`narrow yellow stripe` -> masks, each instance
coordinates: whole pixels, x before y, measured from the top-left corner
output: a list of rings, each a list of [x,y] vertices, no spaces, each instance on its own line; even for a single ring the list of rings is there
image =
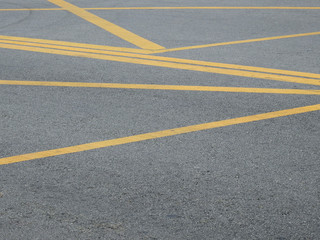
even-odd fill
[[[43,39],[29,38],[0,35],[0,40],[2,40],[19,41],[15,44],[24,44],[21,42],[28,42],[35,43],[48,44],[60,46],[66,46],[77,47],[87,49],[105,50],[110,51],[130,52],[135,53],[146,54],[154,52],[150,50],[140,49],[128,48],[100,45],[81,43],[70,42],[64,41],[51,40]],[[49,45],[46,46],[49,47]]]
[[[157,56],[148,56],[139,54],[119,53],[112,52],[112,51],[131,52],[137,52],[145,54],[152,52],[153,51],[139,49],[121,48],[98,45],[87,44],[59,41],[46,40],[40,39],[26,38],[7,36],[0,35],[0,40],[0,41],[5,42],[1,40],[1,39],[17,41],[13,44],[26,45],[24,42],[31,42],[39,43],[43,44],[42,47],[62,49],[66,49],[70,50],[96,53],[107,54],[137,58],[142,58],[154,60],[173,62],[191,64],[195,65],[210,66],[214,67],[236,69],[241,70],[261,72],[267,73],[280,74],[294,76],[299,76],[303,77],[320,79],[320,74],[294,71],[275,69],[268,68],[247,66],[231,64],[220,63],[194,60],[174,58]],[[85,49],[67,48],[62,48],[58,45],[84,48]],[[46,43],[55,45],[59,46],[54,46],[46,45]],[[95,51],[97,50],[104,50],[102,51]],[[95,49],[93,51],[89,49]],[[19,41],[25,41],[23,42],[18,42]]]
[[[22,8],[24,9],[0,9],[0,11],[48,11],[63,10],[65,9],[57,8],[29,8],[31,9],[27,8]]]
[[[0,44],[0,48],[14,49],[19,50],[38,52],[56,54],[70,56],[84,57],[89,58],[122,62],[154,66],[170,68],[204,72],[231,75],[253,78],[258,78],[278,81],[299,83],[304,84],[316,85],[320,86],[320,80],[316,79],[311,79],[279,75],[269,74],[264,73],[243,71],[237,70],[218,68],[185,64],[151,60],[123,57],[108,55],[97,54],[82,52],[78,52],[61,50],[44,48],[35,47],[31,47],[9,44]]]
[[[0,85],[38,86],[45,86],[68,87],[74,87],[97,88],[102,88],[125,89],[132,89],[155,90],[164,90],[187,91],[192,91],[215,92],[222,92],[245,93],[259,93],[282,94],[288,94],[311,95],[320,95],[320,90],[291,89],[262,88],[254,88],[232,87],[201,86],[174,85],[167,85],[145,84],[130,84],[108,83],[99,83],[77,82],[63,82],[41,81],[29,81],[7,80],[0,80]]]
[[[107,54],[130,57],[164,61],[182,63],[198,65],[215,67],[236,69],[250,71],[269,73],[277,74],[281,74],[293,76],[299,76],[303,77],[320,79],[320,74],[285,70],[257,67],[247,66],[232,64],[220,63],[194,60],[175,58],[156,56],[148,56],[139,54],[119,53],[111,52],[113,51],[128,52],[148,54],[153,51],[148,50],[128,48],[121,48],[99,45],[87,44],[70,42],[47,40],[41,39],[27,38],[6,36],[0,35],[0,40],[0,41],[5,42],[1,40],[1,39],[17,41],[13,44],[26,45],[26,42],[31,42],[44,44],[41,47],[62,49],[59,45],[84,48],[85,49],[67,48],[71,50],[96,53]],[[58,46],[45,45],[46,43],[56,45]],[[94,51],[89,50],[94,48]],[[104,50],[102,51],[95,51],[97,50]],[[23,41],[25,42],[18,42]]]
[[[20,155],[10,157],[0,158],[0,165],[8,164],[43,158],[67,154],[86,151],[91,150],[124,144],[137,142],[171,136],[188,133],[211,129],[228,126],[239,124],[252,122],[269,119],[310,112],[320,110],[320,104],[316,104],[318,105],[314,105],[278,111],[260,114],[242,117],[224,120],[207,123],[172,129],[154,132],[115,139],[96,142],[84,144],[62,148]]]
[[[89,10],[184,10],[182,9],[189,10],[235,10],[239,9],[240,10],[245,9],[270,10],[319,10],[320,8],[320,7],[287,7],[283,6],[285,7],[98,7],[84,8],[82,9]],[[64,9],[56,8],[37,8],[35,9],[0,9],[0,11],[41,11],[62,10]]]
[[[115,8],[117,7],[111,8],[102,8],[104,7],[97,8],[85,8],[83,9],[90,10],[185,10],[221,10],[232,10],[251,9],[256,10],[254,9],[261,10],[319,10],[320,8],[320,7],[222,7],[224,6],[218,7],[219,6],[215,7],[121,7]]]
[[[184,47],[174,48],[156,51],[155,53],[159,53],[176,51],[187,50],[197,49],[204,48],[220,46],[232,45],[237,44],[247,43],[265,41],[274,40],[291,38],[302,37],[307,36],[320,35],[320,32],[312,32],[310,33],[295,34],[289,35],[277,36],[271,37],[259,38],[243,40],[236,41],[232,41],[219,43],[207,44],[203,45],[199,45]]]
[[[137,35],[119,26],[114,24],[87,11],[74,5],[69,3],[62,0],[47,0],[50,2],[62,8],[95,25],[115,35],[120,38],[137,46],[143,49],[150,49],[154,50],[159,49],[164,49],[164,47],[152,42]]]

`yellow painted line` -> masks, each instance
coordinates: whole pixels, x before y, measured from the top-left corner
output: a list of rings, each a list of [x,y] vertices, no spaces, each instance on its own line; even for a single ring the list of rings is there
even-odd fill
[[[312,33],[308,33],[296,34],[288,35],[269,37],[261,38],[249,39],[245,40],[233,41],[217,43],[209,44],[199,45],[184,47],[174,48],[157,51],[154,53],[159,53],[177,51],[188,50],[204,48],[220,46],[232,45],[239,44],[255,42],[267,41],[274,40],[291,38],[302,37],[307,36],[320,35],[320,32],[310,32]]]
[[[11,40],[17,42],[9,42],[14,44],[25,45],[29,42],[40,43],[42,47],[51,48],[64,49],[75,51],[80,51],[96,53],[107,54],[137,58],[141,58],[162,61],[174,62],[205,66],[224,68],[236,69],[240,70],[260,72],[276,74],[280,74],[292,76],[298,76],[310,78],[320,79],[320,74],[295,71],[284,70],[258,67],[230,64],[211,62],[195,60],[183,59],[166,57],[158,56],[148,56],[139,54],[121,53],[116,53],[112,51],[128,52],[139,53],[147,54],[152,52],[152,51],[140,49],[122,48],[112,47],[100,45],[84,44],[69,42],[38,39],[17,37],[8,36],[0,35],[0,41],[6,42],[2,40]],[[70,48],[65,48],[61,48],[60,45],[70,47]],[[71,47],[75,47],[84,48],[84,49],[71,48]],[[56,46],[51,46],[46,44],[58,45]],[[102,51],[96,51],[97,50],[104,50]],[[39,45],[33,45],[36,46],[41,46]],[[95,51],[90,50],[91,49]]]
[[[164,49],[164,47],[152,42],[137,35],[117,25],[110,22],[74,5],[69,3],[62,0],[47,0],[50,2],[60,7],[93,24],[115,35],[120,38],[137,46],[143,49],[152,49],[150,50]]]
[[[154,139],[171,136],[182,134],[223,127],[246,123],[253,122],[287,116],[304,113],[316,111],[320,110],[320,104],[316,104],[318,105],[314,105],[272,112],[236,118],[218,121],[183,127],[148,133],[119,138],[115,139],[96,142],[61,148],[38,152],[25,154],[15,156],[0,158],[0,165],[8,164],[32,160],[37,159],[74,153],[97,149],[131,143]]]
[[[84,9],[91,10],[221,10],[219,9],[226,10],[235,10],[247,9],[274,10],[319,10],[320,8],[320,7],[244,7],[246,6],[240,7],[225,7],[221,6],[221,7],[216,6],[218,7],[211,6],[213,7],[124,7],[102,8],[104,7],[96,8],[86,8]]]
[[[112,55],[122,56],[143,58],[144,55],[138,55],[126,52],[110,50],[106,50],[82,48],[70,46],[58,45],[40,43],[32,42],[15,41],[9,40],[4,40],[0,38],[0,43],[6,43],[18,45],[27,46],[33,46],[45,48],[49,48],[56,49],[73,51],[77,51],[89,53],[94,53]]]
[[[8,85],[31,86],[44,86],[67,87],[74,87],[97,88],[127,89],[155,90],[164,90],[187,91],[191,91],[214,92],[222,92],[245,93],[259,93],[282,94],[288,94],[311,95],[320,95],[320,90],[291,89],[264,88],[254,88],[232,87],[203,86],[172,85],[167,85],[145,84],[130,84],[108,83],[99,83],[77,82],[64,82],[42,81],[30,81],[8,80],[0,80],[0,85]]]
[[[320,8],[320,7],[291,7],[287,6],[281,7],[245,7],[247,6],[239,7],[222,7],[224,6],[218,7],[210,6],[208,7],[98,7],[84,8],[82,9],[89,10],[185,10],[221,10],[219,9],[226,10],[256,9],[259,10],[319,10]],[[0,9],[0,11],[41,11],[62,10],[64,9],[54,8],[37,8],[35,9]]]
[[[113,51],[128,52],[145,54],[152,53],[153,51],[142,49],[126,48],[122,47],[118,47],[101,45],[90,44],[82,43],[69,42],[65,41],[50,40],[44,39],[30,38],[20,37],[10,36],[0,35],[0,40],[7,40],[23,42],[39,43],[44,44],[48,44],[60,46],[66,46],[83,48],[88,49],[105,50],[109,51]]]
[[[253,78],[258,78],[278,81],[299,83],[304,84],[316,85],[320,86],[320,80],[316,79],[311,79],[298,77],[294,77],[281,75],[269,74],[257,72],[251,72],[238,70],[218,68],[211,67],[169,62],[143,59],[124,57],[108,55],[98,54],[83,52],[68,51],[48,48],[35,47],[31,47],[11,44],[0,44],[0,48],[20,50],[46,53],[63,55],[70,56],[82,57],[112,61],[130,63],[161,67],[177,69],[182,69],[186,70],[213,73],[239,76]]]
[[[65,9],[57,8],[29,8],[31,9],[27,8],[22,8],[24,9],[0,9],[0,11],[48,11],[63,10]]]

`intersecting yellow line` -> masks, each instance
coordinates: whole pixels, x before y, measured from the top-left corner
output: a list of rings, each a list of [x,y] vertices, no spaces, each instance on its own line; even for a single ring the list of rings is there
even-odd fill
[[[50,2],[61,7],[62,8],[95,25],[115,35],[120,38],[137,46],[143,49],[148,49],[155,50],[164,49],[164,47],[152,42],[137,35],[117,25],[110,22],[91,13],[83,9],[62,0],[47,0]]]
[[[189,46],[185,47],[172,48],[156,51],[154,51],[154,53],[158,53],[171,52],[175,51],[188,50],[204,48],[220,46],[232,45],[239,44],[248,43],[265,41],[292,38],[309,36],[320,35],[320,32],[312,32],[308,33],[304,33],[298,34],[286,35],[270,37],[259,38],[243,40],[217,43],[208,44],[200,45]]]
[[[303,37],[320,35],[320,32],[311,32],[309,33],[305,33],[286,35],[277,36],[261,38],[258,38],[243,40],[224,42],[208,44],[188,46],[185,47],[171,48],[160,50],[156,50],[138,49],[132,48],[118,47],[102,45],[87,44],[62,41],[50,40],[38,39],[21,37],[17,37],[0,35],[0,38],[4,39],[28,41],[33,42],[46,43],[58,45],[66,45],[87,48],[91,48],[105,50],[128,52],[147,54],[152,54],[169,52],[187,50],[199,49],[204,48],[222,46],[239,44],[257,42],[274,40]]]
[[[303,72],[286,70],[275,69],[231,64],[212,62],[205,61],[184,59],[167,57],[147,55],[137,54],[132,54],[128,52],[148,54],[152,51],[147,50],[127,48],[109,47],[111,46],[98,45],[59,41],[40,39],[8,36],[0,35],[0,42],[5,43],[11,43],[19,45],[39,46],[45,48],[53,48],[65,50],[76,51],[82,51],[90,53],[108,54],[113,55],[130,57],[135,58],[140,58],[153,60],[164,61],[197,65],[214,67],[232,69],[266,73],[279,74],[293,76],[297,76],[309,78],[320,79],[320,74]],[[38,43],[36,44],[30,44],[32,43]],[[123,52],[125,53],[118,53]]]
[[[297,77],[295,76],[314,77],[319,78],[319,74],[306,73],[273,69],[261,68],[209,62],[151,56],[121,52],[108,51],[116,49],[99,49],[74,43],[69,45],[64,42],[65,45],[49,42],[50,40],[34,42],[25,42],[14,40],[2,39],[0,47],[21,50],[83,57],[156,66],[157,66],[232,75],[249,77],[308,84],[316,85],[320,85],[320,80]],[[320,110],[320,104],[308,106],[242,117],[188,126],[126,137],[84,144],[62,148],[2,158],[0,160],[0,165],[13,163],[66,154],[80,152],[124,144],[194,132],[239,124],[275,118],[316,111]],[[286,89],[270,89],[248,88],[224,87],[200,86],[162,85],[138,84],[93,83],[57,82],[17,81],[10,80],[0,80],[0,84],[13,85],[48,86],[82,87],[118,88],[137,89],[203,91],[242,92],[269,93],[294,94],[307,94],[320,95],[320,90]],[[82,9],[68,3],[62,0],[48,0],[54,3],[96,25],[102,27],[107,22],[109,26],[104,29],[141,48],[154,50],[164,48],[138,36],[123,29]],[[260,41],[292,37],[293,35],[282,36],[260,39]],[[250,39],[252,40],[234,41],[232,44],[248,42],[256,41],[259,39]],[[292,75],[296,77],[271,74],[266,74],[266,72]],[[308,35],[296,34],[294,37]],[[309,33],[309,35],[317,35],[314,33]],[[193,47],[186,47],[184,49],[191,48]],[[211,66],[220,67],[215,68]],[[237,69],[244,69],[244,71]]]
[[[70,56],[82,57],[105,60],[120,62],[139,64],[145,65],[162,67],[195,71],[231,75],[253,78],[259,78],[263,79],[304,84],[316,85],[320,86],[320,79],[315,79],[298,77],[281,75],[272,74],[260,72],[238,70],[222,68],[212,67],[207,65],[218,65],[218,63],[214,63],[191,60],[170,58],[161,57],[119,52],[111,52],[103,51],[106,53],[104,54],[89,53],[95,51],[93,50],[77,49],[77,51],[72,51],[60,50],[58,46],[50,46],[50,48],[40,47],[33,47],[25,46],[26,42],[20,45],[18,43],[14,44],[0,43],[0,48],[4,48],[11,49],[29,51],[46,53]],[[194,65],[197,63],[204,63],[205,65]],[[311,75],[317,76],[320,74],[310,74]],[[308,75],[310,73],[299,73]],[[173,60],[170,63],[169,59]],[[140,58],[133,58],[135,57],[142,57]],[[144,58],[151,58],[149,59],[142,59]],[[0,42],[4,42],[1,39]],[[152,57],[155,60],[151,60]],[[166,58],[169,61],[165,61]],[[121,57],[126,56],[128,57]]]
[[[320,104],[316,104],[318,105],[313,105],[272,112],[230,119],[194,125],[183,127],[148,133],[119,138],[115,139],[96,142],[61,148],[38,152],[25,154],[9,157],[0,158],[0,165],[8,164],[43,158],[62,155],[80,152],[102,148],[136,142],[183,134],[222,127],[240,124],[281,117],[304,113],[320,110]]]
[[[224,42],[208,44],[197,45],[181,47],[167,49],[157,44],[155,48],[148,48],[149,52],[145,53],[160,53],[177,51],[197,49],[204,48],[222,46],[240,44],[246,43],[266,41],[283,39],[300,37],[309,36],[320,35],[320,32],[309,32],[311,33],[306,33],[286,35],[269,37],[241,40]],[[73,5],[71,5],[81,10],[135,10],[152,9],[156,10],[165,9],[282,9],[311,10],[315,10],[320,9],[320,7],[134,7],[112,8],[79,8]],[[33,10],[66,10],[62,8],[54,8],[52,9],[0,9],[0,11],[12,11]],[[47,0],[50,1],[63,1],[61,0]],[[107,21],[101,18],[99,20]],[[118,28],[120,26],[114,25]],[[88,14],[92,13],[86,12]]]
[[[213,92],[221,92],[244,93],[258,93],[281,94],[287,94],[310,95],[320,95],[320,90],[291,89],[265,88],[256,88],[234,87],[206,86],[175,85],[168,85],[146,84],[132,84],[110,83],[101,83],[79,82],[64,82],[46,81],[6,80],[0,80],[0,85],[8,85],[31,86],[42,86],[65,87],[70,87],[93,88],[102,88],[123,89],[158,90],[190,91]]]

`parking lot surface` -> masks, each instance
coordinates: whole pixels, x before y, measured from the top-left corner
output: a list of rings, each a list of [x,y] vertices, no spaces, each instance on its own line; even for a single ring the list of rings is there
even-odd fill
[[[3,239],[277,239],[319,239],[320,231],[320,111],[320,2],[316,0],[258,0],[126,0],[122,1],[84,0],[0,0],[0,232]]]

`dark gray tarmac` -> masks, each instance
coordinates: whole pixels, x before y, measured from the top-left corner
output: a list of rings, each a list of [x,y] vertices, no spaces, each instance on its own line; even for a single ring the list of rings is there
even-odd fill
[[[162,138],[0,166],[0,239],[8,240],[25,239],[257,239],[320,239],[320,111],[307,113]],[[246,93],[193,92],[175,91],[21,86],[0,85],[0,158],[180,127],[310,105],[319,104],[319,96]],[[100,10],[91,12],[167,48],[181,47],[219,42],[320,31],[320,10]],[[14,50],[0,48],[0,80],[11,80],[186,85],[274,88],[320,89],[318,86],[149,66]],[[320,35],[156,54],[155,55],[315,73],[320,73]],[[67,12],[61,11],[28,11],[0,12],[0,35],[47,39],[125,47],[134,46]],[[69,2],[80,7],[141,7],[174,6],[299,6],[320,7],[318,0],[291,1],[207,0],[127,0],[123,1],[73,0]],[[50,8],[56,7],[47,1],[33,0],[0,1],[0,9],[15,8]]]

